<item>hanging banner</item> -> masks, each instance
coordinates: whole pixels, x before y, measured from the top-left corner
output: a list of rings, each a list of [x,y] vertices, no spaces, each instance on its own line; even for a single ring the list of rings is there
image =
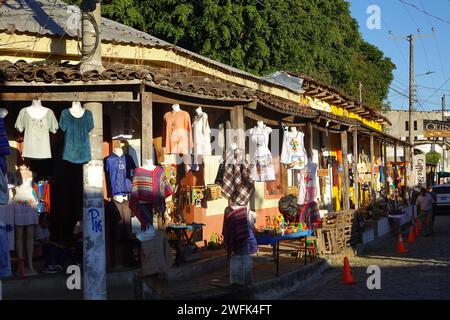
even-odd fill
[[[425,138],[441,137],[445,137],[450,138],[450,122],[447,122],[435,120],[424,120],[424,125],[423,134]]]
[[[413,169],[414,181],[414,185],[418,185],[420,184],[425,187],[426,185],[426,159],[425,154],[421,154],[419,155],[415,155],[413,158]]]

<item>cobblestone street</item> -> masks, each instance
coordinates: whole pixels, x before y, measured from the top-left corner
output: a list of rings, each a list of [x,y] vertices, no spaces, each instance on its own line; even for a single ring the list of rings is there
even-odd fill
[[[357,281],[356,285],[341,285],[342,275],[342,266],[332,268],[325,272],[319,282],[297,295],[286,297],[286,299],[295,299],[299,300],[306,299],[430,299],[450,299],[450,215],[437,215],[435,223],[435,235],[431,237],[419,236],[413,244],[404,243],[409,251],[405,254],[397,254],[396,249],[396,239],[390,239],[380,248],[368,251],[362,256],[350,259],[352,272]],[[369,265],[378,265],[381,270],[381,290],[369,290],[365,284],[370,274],[365,273]]]

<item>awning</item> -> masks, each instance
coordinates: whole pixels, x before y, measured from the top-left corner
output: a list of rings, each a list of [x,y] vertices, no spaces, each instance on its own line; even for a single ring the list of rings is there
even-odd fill
[[[450,172],[439,172],[438,175],[439,178],[449,178],[450,176]]]

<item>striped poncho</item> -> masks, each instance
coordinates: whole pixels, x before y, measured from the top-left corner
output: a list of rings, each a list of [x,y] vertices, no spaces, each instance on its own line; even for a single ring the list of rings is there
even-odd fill
[[[132,211],[141,223],[141,224],[145,226],[149,223],[151,223],[150,217],[140,210],[139,203],[147,203],[152,205],[153,211],[162,214],[165,212],[165,199],[171,195],[172,195],[172,189],[166,177],[165,172],[161,167],[157,167],[152,171],[142,168],[135,169],[132,184],[131,194],[129,206]]]

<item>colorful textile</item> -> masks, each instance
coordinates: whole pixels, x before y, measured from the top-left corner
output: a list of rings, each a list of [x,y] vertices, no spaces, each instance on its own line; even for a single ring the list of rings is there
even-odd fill
[[[10,148],[8,138],[5,130],[4,119],[4,118],[1,114],[0,117],[0,156],[10,155]]]
[[[287,169],[296,170],[300,170],[304,168],[308,161],[306,154],[306,150],[304,146],[304,134],[300,131],[296,133],[294,132],[289,132],[286,127],[284,131],[282,150],[280,162],[287,165]]]
[[[113,153],[105,159],[105,168],[109,185],[109,191],[111,197],[120,195],[125,196],[129,195],[131,193],[132,185],[132,174],[136,167],[133,158],[127,154],[119,156]]]
[[[249,229],[247,215],[247,208],[243,207],[236,209],[234,209],[230,206],[225,209],[224,213],[223,228],[222,233],[224,240],[225,249],[226,249],[229,256],[233,251],[235,252],[241,248],[245,240],[249,239]]]
[[[309,162],[305,170],[305,186],[306,191],[305,198],[305,203],[309,203],[315,201],[316,201],[317,193],[318,190],[317,185],[317,164],[313,163],[314,162]]]
[[[154,211],[162,215],[165,211],[165,199],[171,195],[172,195],[172,190],[165,174],[165,170],[160,167],[156,167],[153,171],[147,170],[143,168],[137,168],[135,171],[132,184],[130,203],[130,208],[142,225],[146,226],[147,224],[152,222],[149,217],[149,216],[142,213],[139,207],[139,203],[151,203]]]
[[[33,194],[37,203],[37,210],[39,214],[42,213],[51,213],[50,208],[51,210],[50,203],[50,185],[48,181],[40,181],[37,183],[33,183],[33,189],[34,193]]]
[[[311,202],[299,207],[299,215],[295,218],[295,223],[306,223],[308,227],[309,229],[320,221],[320,215],[318,207],[316,202]]]
[[[165,154],[190,154],[190,151],[193,145],[192,130],[190,115],[185,111],[181,110],[176,112],[172,111],[165,113],[164,118],[163,147],[165,147]]]
[[[255,189],[250,177],[250,167],[245,160],[245,155],[242,149],[227,151],[227,156],[225,161],[223,181],[221,183],[222,193],[230,199],[232,203],[237,205],[246,206],[248,203],[255,190]]]
[[[91,151],[89,139],[89,133],[93,130],[94,126],[93,116],[91,110],[85,110],[83,116],[79,118],[74,117],[71,113],[69,108],[62,111],[59,125],[61,130],[65,132],[65,136],[63,152],[63,159],[70,162],[80,164],[88,162],[91,160]]]
[[[34,107],[28,107],[20,110],[18,117],[15,124],[15,128],[22,133],[25,129],[22,157],[26,158],[43,159],[52,158],[51,152],[49,131],[55,134],[58,128],[58,123],[54,114],[53,111],[47,108],[45,115],[41,119],[36,119],[31,116],[28,109]]]
[[[11,275],[11,268],[9,250],[9,246],[7,236],[6,227],[2,225],[0,225],[0,279],[4,277],[7,277]]]

